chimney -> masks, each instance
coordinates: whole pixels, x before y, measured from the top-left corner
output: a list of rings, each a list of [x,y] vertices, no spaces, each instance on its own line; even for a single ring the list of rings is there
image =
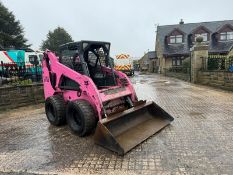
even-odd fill
[[[179,23],[180,25],[184,24],[184,22],[182,18]]]

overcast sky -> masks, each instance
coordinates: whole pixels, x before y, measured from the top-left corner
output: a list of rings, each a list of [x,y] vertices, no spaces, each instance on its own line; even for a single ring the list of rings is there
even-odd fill
[[[185,23],[211,21],[233,19],[233,0],[191,0],[130,0],[89,0],[1,0],[6,7],[10,9],[21,23],[24,28],[26,38],[27,38],[34,49],[38,49],[41,44],[42,40],[44,40],[49,30],[53,30],[58,26],[64,27],[75,41],[82,40],[95,40],[108,41],[112,43],[111,54],[113,56],[120,53],[126,53],[138,58],[143,55],[146,50],[154,50],[155,46],[155,42],[156,30],[155,25],[177,24],[182,17]]]

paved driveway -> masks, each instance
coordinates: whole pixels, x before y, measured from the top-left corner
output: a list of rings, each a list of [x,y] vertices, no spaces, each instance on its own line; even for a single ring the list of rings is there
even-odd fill
[[[233,174],[233,93],[214,89],[207,87],[190,84],[182,81],[153,74],[147,75],[136,75],[132,80],[139,97],[142,99],[153,100],[170,113],[175,118],[174,122],[159,133],[152,136],[146,141],[139,145],[123,157],[117,155],[94,144],[92,136],[80,138],[71,134],[66,126],[57,128],[49,125],[44,112],[43,105],[34,106],[23,108],[0,114],[0,174],[13,174],[17,173],[22,174],[32,174],[36,173],[41,174],[74,174],[78,173],[99,174]]]

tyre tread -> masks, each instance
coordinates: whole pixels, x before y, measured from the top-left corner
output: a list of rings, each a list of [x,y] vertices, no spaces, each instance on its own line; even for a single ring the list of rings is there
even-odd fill
[[[56,126],[59,126],[65,124],[66,119],[65,114],[65,103],[62,96],[60,95],[55,95],[50,97],[45,101],[47,101],[53,105],[55,109],[56,112],[55,112],[58,119],[53,123],[52,124]]]
[[[92,132],[96,125],[96,119],[95,112],[93,108],[87,101],[83,100],[77,100],[72,102],[76,108],[78,108],[82,111],[84,118],[84,124],[85,122],[84,127],[82,133],[77,133],[80,137],[88,135]]]

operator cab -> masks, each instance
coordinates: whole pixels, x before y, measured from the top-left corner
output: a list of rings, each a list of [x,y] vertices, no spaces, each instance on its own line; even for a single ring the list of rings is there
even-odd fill
[[[74,42],[65,44],[60,46],[60,62],[66,66],[72,69],[81,74],[88,75],[86,76],[92,77],[91,78],[98,88],[99,89],[103,89],[106,87],[111,86],[115,86],[116,84],[115,76],[113,70],[113,65],[112,61],[109,56],[110,45],[111,44],[107,42],[91,41],[82,41],[78,42]]]

